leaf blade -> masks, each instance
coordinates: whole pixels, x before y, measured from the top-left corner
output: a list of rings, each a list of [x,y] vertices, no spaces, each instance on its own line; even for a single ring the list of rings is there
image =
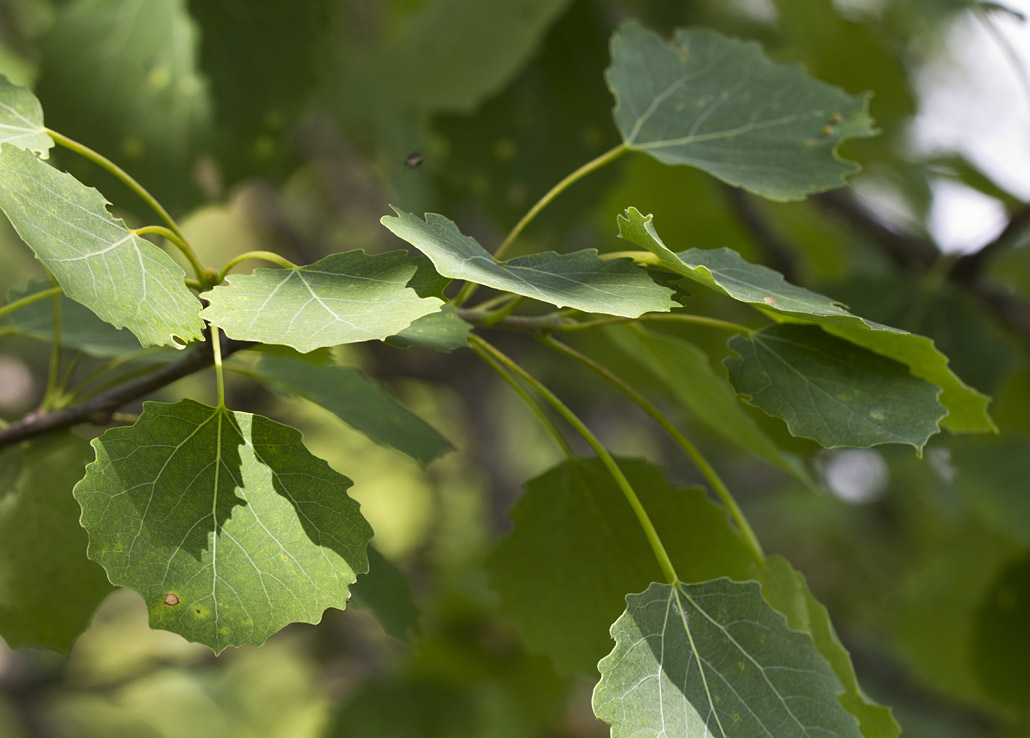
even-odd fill
[[[0,144],[8,143],[46,158],[54,143],[44,128],[42,107],[37,98],[28,90],[10,83],[6,76],[0,74]]]
[[[311,265],[289,269],[256,269],[251,275],[231,275],[225,283],[203,294],[210,303],[201,316],[224,329],[227,335],[237,339],[287,345],[305,353],[317,348],[367,340],[382,340],[402,330],[419,318],[438,310],[442,300],[434,297],[421,297],[406,284],[416,274],[417,264],[403,250],[374,255],[358,250],[331,255]]]
[[[843,185],[845,176],[859,170],[857,166],[838,157],[835,150],[841,140],[875,134],[867,112],[868,96],[850,96],[836,88],[808,77],[800,66],[771,63],[756,43],[727,38],[706,29],[679,29],[669,44],[634,21],[622,25],[611,41],[612,63],[604,75],[616,100],[614,119],[627,145],[667,164],[684,164],[697,167],[726,182],[775,200],[798,200],[810,193]]]
[[[298,431],[258,416],[183,400],[176,404],[148,403],[134,426],[111,429],[93,442],[98,457],[72,492],[82,508],[82,525],[90,536],[88,556],[102,565],[113,583],[137,590],[147,604],[151,626],[170,630],[219,652],[228,646],[257,645],[290,622],[317,622],[328,607],[345,609],[350,585],[368,566],[365,548],[373,532],[346,491],[351,482],[305,450]]]
[[[428,213],[425,221],[394,207],[397,216],[383,216],[381,223],[399,237],[416,247],[432,260],[438,272],[444,276],[473,282],[563,307],[567,306],[586,311],[634,318],[649,311],[663,312],[679,305],[671,299],[674,291],[655,282],[647,272],[626,259],[601,260],[594,249],[569,254],[543,253],[520,257],[504,263],[497,262],[475,239],[462,235],[454,223],[440,215]]]
[[[0,206],[25,242],[59,282],[68,297],[86,306],[105,322],[131,331],[143,345],[168,345],[178,348],[202,337],[203,324],[197,299],[185,288],[183,270],[161,249],[131,232],[122,221],[111,217],[102,194],[39,160],[35,155],[9,145],[0,147]]]

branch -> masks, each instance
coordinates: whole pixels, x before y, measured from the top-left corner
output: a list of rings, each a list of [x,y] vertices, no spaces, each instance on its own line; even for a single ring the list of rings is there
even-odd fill
[[[112,414],[126,404],[147,395],[184,377],[207,368],[213,364],[210,340],[193,348],[184,357],[163,366],[151,373],[113,388],[82,403],[53,413],[31,413],[0,431],[0,449],[15,443],[83,423],[106,425],[110,423]],[[253,345],[253,342],[231,340],[223,336],[222,353],[226,356]]]

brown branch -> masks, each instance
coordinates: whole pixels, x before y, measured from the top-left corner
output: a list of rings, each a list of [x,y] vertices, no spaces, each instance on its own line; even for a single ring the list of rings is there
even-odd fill
[[[117,386],[82,403],[53,413],[31,413],[0,431],[0,449],[15,443],[83,423],[106,425],[110,423],[112,414],[124,405],[147,395],[182,378],[211,366],[214,362],[209,341],[192,348],[181,358],[163,366],[151,373]],[[238,341],[223,337],[222,350],[223,358],[252,345],[252,342]]]

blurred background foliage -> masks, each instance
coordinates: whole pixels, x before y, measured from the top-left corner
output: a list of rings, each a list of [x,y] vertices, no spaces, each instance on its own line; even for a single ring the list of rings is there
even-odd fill
[[[815,76],[855,93],[870,89],[879,137],[848,142],[842,152],[866,168],[847,190],[782,205],[758,200],[698,173],[633,155],[583,181],[546,210],[520,241],[521,250],[619,249],[614,216],[630,204],[653,214],[673,248],[729,246],[847,304],[858,314],[931,336],[966,382],[991,395],[999,436],[935,438],[921,461],[908,449],[822,451],[759,412],[752,415],[783,447],[805,456],[820,491],[728,446],[599,333],[576,341],[653,395],[688,430],[740,498],[768,552],[787,555],[828,608],[869,695],[893,707],[907,737],[1030,737],[1030,279],[1030,103],[1025,6],[943,0],[0,0],[0,71],[40,96],[49,126],[107,154],[136,176],[172,210],[209,264],[263,247],[305,264],[337,250],[393,250],[399,244],[377,221],[391,202],[410,212],[443,212],[486,245],[495,244],[535,200],[564,175],[618,141],[604,78],[611,29],[631,16],[660,31],[693,24],[760,41],[773,59],[802,63]],[[297,736],[602,736],[608,731],[589,711],[593,674],[557,674],[547,658],[529,652],[505,620],[483,570],[524,482],[560,459],[558,452],[513,395],[465,352],[442,354],[376,345],[349,346],[334,358],[383,381],[393,394],[440,429],[459,449],[424,468],[370,442],[315,406],[283,401],[241,378],[230,379],[230,406],[270,415],[301,428],[311,450],[353,479],[384,568],[398,567],[412,581],[412,602],[399,602],[381,624],[358,607],[328,612],[321,625],[289,627],[261,648],[234,649],[215,660],[206,649],[147,627],[144,606],[131,591],[111,593],[68,654],[0,645],[0,736]],[[661,462],[677,486],[701,480],[659,432],[609,390],[515,335],[498,339],[566,398],[617,453]],[[0,416],[13,420],[33,408],[46,373],[47,345],[0,328]],[[0,225],[0,295],[17,291],[44,273],[4,220]],[[57,163],[103,191],[130,225],[143,224],[137,201],[95,168],[55,150]],[[753,319],[716,296],[695,294],[692,308],[744,321]],[[205,375],[185,380],[164,394],[210,399],[214,383]],[[722,340],[695,327],[678,333],[706,349],[721,372]]]

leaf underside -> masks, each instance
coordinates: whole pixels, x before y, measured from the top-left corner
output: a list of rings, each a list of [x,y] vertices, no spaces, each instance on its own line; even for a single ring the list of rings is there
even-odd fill
[[[841,685],[827,662],[817,652],[810,636],[789,629],[783,617],[763,600],[758,583],[719,579],[692,585],[653,584],[642,594],[626,596],[627,608],[611,628],[616,647],[598,666],[602,676],[592,695],[595,714],[612,726],[612,738],[647,735],[746,738],[763,735],[779,738],[860,738],[857,721],[838,702]]]
[[[627,145],[666,163],[695,166],[726,182],[775,200],[798,200],[809,194],[843,185],[845,176],[859,170],[857,166],[836,156],[837,145],[846,138],[875,134],[867,111],[868,95],[853,96],[808,76],[800,66],[771,63],[756,43],[727,38],[706,29],[679,29],[669,44],[634,21],[624,24],[611,40],[612,63],[605,77],[616,100],[615,121]]]
[[[298,431],[263,417],[184,400],[174,404],[148,402],[134,426],[109,430],[93,442],[97,457],[73,492],[82,509],[81,523],[89,535],[88,556],[103,565],[113,583],[139,591],[147,606],[152,627],[167,629],[219,652],[228,646],[257,645],[290,622],[318,622],[327,607],[345,608],[351,583],[368,568],[365,548],[373,532],[346,491],[352,483],[304,448]]]
[[[671,298],[675,291],[656,282],[648,272],[627,259],[601,260],[594,249],[565,254],[552,252],[533,254],[501,263],[496,261],[475,239],[463,235],[452,221],[438,214],[428,213],[425,221],[394,207],[397,217],[386,216],[380,220],[393,233],[422,251],[433,263],[440,274],[528,297],[560,307],[570,307],[588,312],[633,317],[652,311],[664,312],[679,305]]]
[[[5,76],[0,73],[0,144],[9,143],[19,148],[27,150],[46,158],[54,143],[44,129],[42,108],[37,98],[27,89],[11,84]]]
[[[947,357],[937,350],[931,339],[857,317],[830,298],[786,282],[781,274],[766,267],[749,263],[730,249],[692,249],[674,253],[664,244],[654,228],[652,215],[643,216],[636,208],[630,208],[618,218],[619,236],[653,252],[663,266],[732,299],[754,306],[776,321],[817,324],[829,333],[906,365],[913,375],[941,388],[940,402],[949,412],[942,425],[953,432],[992,432],[997,429],[987,412],[988,397],[967,386],[949,369]]]
[[[370,256],[359,250],[331,255],[309,266],[286,269],[257,269],[251,275],[231,275],[226,282],[203,295],[211,303],[202,313],[204,318],[219,326],[232,338],[292,346],[303,353],[322,347],[369,340],[382,340],[401,331],[418,318],[437,311],[442,303],[437,297],[421,297],[407,285],[417,271],[418,263],[402,250]]]

